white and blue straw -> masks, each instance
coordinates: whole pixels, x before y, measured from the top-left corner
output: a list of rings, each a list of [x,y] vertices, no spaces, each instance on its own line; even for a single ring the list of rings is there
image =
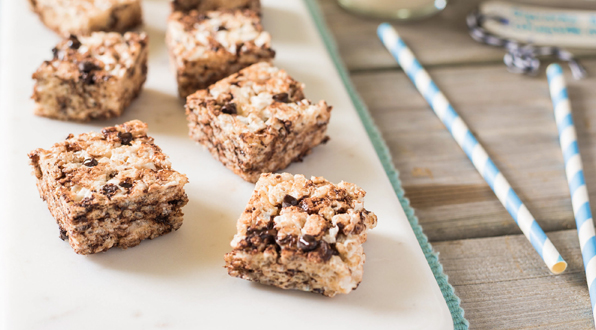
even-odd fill
[[[547,237],[527,208],[521,201],[510,185],[471,132],[467,126],[412,53],[391,25],[384,23],[378,27],[378,36],[426,100],[443,123],[483,177],[518,225],[522,231],[551,271],[557,275],[566,269],[567,264],[552,243]]]
[[[583,171],[583,167],[577,143],[577,136],[572,117],[570,103],[561,65],[552,64],[547,67],[547,74],[557,127],[559,132],[559,139],[564,158],[565,168],[580,244],[593,312],[596,304],[596,263],[596,242],[595,231]]]

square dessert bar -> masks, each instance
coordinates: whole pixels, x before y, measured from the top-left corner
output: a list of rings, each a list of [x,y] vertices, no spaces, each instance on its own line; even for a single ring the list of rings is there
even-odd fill
[[[261,173],[273,172],[286,168],[292,161],[299,161],[310,152],[312,148],[327,140],[326,131],[332,108],[324,101],[314,104],[304,97],[302,84],[294,80],[284,71],[272,66],[268,63],[258,63],[214,84],[208,89],[199,91],[187,98],[186,110],[191,138],[206,146],[215,158],[244,179],[250,182],[256,182]]]
[[[236,9],[248,9],[260,14],[261,7],[260,0],[172,0],[172,7],[174,11],[184,11],[197,10],[200,12],[219,10]]]
[[[45,61],[32,76],[35,82],[32,98],[35,102],[35,115],[63,120],[86,121],[93,119],[104,119],[119,116],[123,111],[139,94],[147,77],[147,48],[148,38],[146,34],[129,32],[123,35],[116,33],[95,32],[85,37],[72,36],[60,42],[53,50],[54,58],[50,61]]]
[[[186,176],[173,170],[168,158],[147,134],[147,124],[136,120],[113,127],[104,128],[101,133],[92,132],[75,136],[69,135],[66,140],[55,144],[49,150],[37,149],[29,154],[41,199],[46,200],[49,210],[59,225],[61,238],[68,241],[77,254],[97,253],[115,247],[126,248],[138,245],[144,239],[151,239],[178,229],[182,225],[183,215],[181,208],[188,203],[188,199],[183,187],[188,181]]]
[[[377,222],[377,216],[363,208],[364,191],[355,185],[343,181],[336,185],[320,177],[313,177],[309,180],[302,175],[280,174],[263,174],[257,183],[251,199],[237,223],[237,233],[231,243],[233,250],[224,256],[229,275],[286,289],[294,289],[319,293],[331,297],[339,293],[348,293],[357,288],[362,279],[365,256],[362,245],[367,240],[367,231],[375,227]]]
[[[210,85],[254,63],[273,60],[275,53],[270,47],[271,38],[268,32],[263,31],[258,14],[250,10],[211,11],[203,13],[194,10],[187,13],[178,11],[173,13],[168,19],[166,41],[172,64],[176,71],[179,95],[184,98],[198,90],[206,88]]]
[[[81,35],[88,34],[95,31],[109,31],[124,32],[137,26],[142,23],[141,0],[29,0],[30,7],[40,18],[43,23],[49,28],[66,37],[70,34]]]

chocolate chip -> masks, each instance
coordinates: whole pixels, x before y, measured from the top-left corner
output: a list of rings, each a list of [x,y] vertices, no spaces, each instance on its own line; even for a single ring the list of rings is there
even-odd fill
[[[132,134],[129,132],[123,132],[125,133],[120,132],[118,133],[118,137],[121,141],[121,144],[124,145],[131,145],[131,142],[133,138]]]
[[[256,249],[261,252],[265,250],[269,245],[275,245],[276,241],[277,231],[274,227],[274,223],[272,222],[268,224],[267,228],[256,229],[252,228],[248,228],[246,236],[244,243],[246,248],[251,249]]]
[[[226,114],[234,115],[237,114],[237,108],[235,103],[228,103],[223,106],[222,105],[221,111]]]
[[[337,226],[339,230],[339,233],[349,234],[348,233],[344,233],[343,228],[344,230],[345,226],[343,223],[337,223]]]
[[[52,52],[54,60],[55,59],[59,59],[59,49],[55,47],[53,49],[52,47]]]
[[[301,236],[298,242],[298,248],[299,248],[306,252],[311,251],[316,249],[319,243],[314,236],[306,234],[302,236]]]
[[[104,136],[104,138],[108,138],[109,135],[111,135],[111,133],[116,132],[117,129],[114,127],[108,127],[110,128],[106,128],[102,129],[102,133]]]
[[[239,43],[237,46],[236,51],[236,55],[240,55],[243,47],[244,45],[244,43]]]
[[[98,165],[98,163],[96,159],[94,158],[88,158],[83,161],[83,165],[87,166],[88,167],[93,167]]]
[[[101,188],[102,194],[106,195],[108,198],[109,199],[119,191],[119,188],[115,185],[110,183],[105,185]]]
[[[100,69],[93,62],[87,61],[83,61],[78,64],[78,69],[79,69],[81,73],[80,78],[85,84],[93,85],[95,82],[95,77],[92,73],[93,70]]]
[[[62,229],[60,229],[60,239],[64,240],[62,241],[68,240],[68,234],[66,230]]]
[[[227,28],[224,26],[219,26],[217,29],[217,31],[227,31]]]
[[[283,200],[282,205],[283,209],[284,208],[292,206],[296,206],[298,204],[298,200],[292,196],[290,195],[286,195]]]
[[[320,245],[320,249],[319,247],[321,259],[325,262],[326,262],[334,255],[339,255],[338,251],[330,246],[327,242],[321,240]]]
[[[154,220],[154,222],[161,224],[169,224],[169,220],[168,216],[160,215],[161,216],[157,216]]]
[[[95,76],[92,74],[83,73],[81,76],[81,78],[84,83],[85,84],[90,85],[94,85],[95,83]]]
[[[128,182],[122,182],[118,185],[124,188],[128,188],[127,189],[132,187],[133,185],[132,183]]]
[[[276,238],[276,243],[281,246],[282,245],[294,245],[296,244],[296,240],[294,236],[290,235],[286,235],[283,239],[277,240]]]
[[[286,103],[290,102],[289,101],[289,97],[288,93],[280,93],[272,96],[272,99],[277,102]]]
[[[269,229],[269,230],[262,232],[259,236],[259,237],[263,243],[268,244],[273,244],[274,241],[275,243],[275,238],[277,233],[275,230]]]
[[[89,73],[94,70],[98,69],[98,68],[93,62],[87,61],[82,61],[84,62],[80,62],[78,65],[79,70],[84,73]]]
[[[66,44],[69,48],[73,49],[77,49],[82,45],[76,36],[71,34],[67,43]]]

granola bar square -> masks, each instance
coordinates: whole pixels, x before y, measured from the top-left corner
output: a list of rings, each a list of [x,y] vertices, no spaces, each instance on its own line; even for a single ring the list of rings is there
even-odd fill
[[[45,200],[52,215],[58,223],[61,238],[68,241],[76,253],[85,255],[101,252],[114,247],[126,248],[138,245],[143,239],[152,239],[180,228],[183,220],[182,208],[189,201],[183,187],[188,181],[186,176],[172,169],[169,159],[147,134],[147,124],[136,120],[113,127],[104,128],[101,133],[91,132],[75,136],[69,135],[66,140],[55,144],[50,149],[36,149],[29,154],[40,196]]]
[[[30,7],[40,18],[43,23],[49,28],[66,37],[71,34],[76,35],[86,35],[96,31],[105,31],[124,32],[142,24],[142,12],[140,0],[29,0]]]
[[[259,15],[252,10],[234,10],[201,12],[193,10],[187,13],[178,11],[171,14],[168,20],[166,42],[169,52],[172,65],[175,69],[180,97],[185,98],[198,90],[206,88],[212,84],[246,67],[258,62],[270,62],[276,54],[270,47],[271,39],[270,34],[263,29]]]
[[[86,121],[94,119],[105,119],[120,116],[126,107],[139,95],[147,75],[147,48],[148,38],[146,34],[129,32],[123,35],[116,33],[95,32],[89,36],[83,37],[70,36],[59,43],[53,50],[53,60],[43,62],[32,77],[35,81],[32,98],[35,102],[34,114],[61,120]]]
[[[315,292],[331,297],[339,293],[346,294],[357,288],[362,279],[365,256],[362,245],[367,239],[367,231],[376,227],[377,219],[375,214],[364,209],[364,197],[366,193],[356,185],[342,181],[336,185],[319,176],[307,179],[302,175],[284,174],[263,174],[257,183],[251,198],[237,223],[237,233],[231,243],[233,250],[225,256],[226,268],[231,276],[282,288]]]
[[[274,172],[285,168],[295,161],[300,161],[316,146],[327,141],[326,132],[332,109],[324,100],[314,104],[304,97],[303,85],[289,76],[285,71],[263,62],[251,66],[213,85],[208,89],[198,91],[187,98],[186,110],[191,138],[207,147],[213,156],[235,173],[250,182],[256,182],[261,173]]]

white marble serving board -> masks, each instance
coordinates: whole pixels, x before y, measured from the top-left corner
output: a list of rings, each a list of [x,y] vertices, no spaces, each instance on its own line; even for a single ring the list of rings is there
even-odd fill
[[[170,9],[166,1],[144,0],[145,30],[150,36],[149,74],[143,92],[121,118],[84,124],[57,121],[33,116],[30,97],[33,85],[31,75],[42,61],[52,58],[51,49],[60,38],[42,25],[23,0],[4,0],[2,4],[0,51],[0,274],[0,329],[285,329],[453,329],[451,315],[405,215],[342,82],[303,2],[299,0],[263,0],[264,27],[271,32],[277,55],[275,63],[306,84],[306,95],[313,100],[326,99],[334,108],[329,128],[330,142],[317,148],[303,162],[290,166],[286,171],[326,177],[336,183],[343,180],[358,184],[367,191],[365,207],[378,215],[378,227],[369,234],[365,249],[367,257],[363,282],[355,292],[331,298],[304,292],[282,290],[230,277],[224,268],[223,255],[230,250],[229,243],[235,232],[235,225],[251,194],[253,185],[242,180],[211,157],[208,151],[188,138],[182,102],[177,98],[174,75],[169,66],[164,40],[165,22]],[[38,195],[26,153],[38,147],[47,148],[69,135],[94,130],[137,118],[148,123],[150,133],[158,144],[170,157],[175,169],[187,175],[190,181],[186,188],[190,201],[184,209],[184,224],[178,231],[127,250],[114,249],[97,255],[83,256],[75,254],[66,242],[60,241],[58,227]]]

